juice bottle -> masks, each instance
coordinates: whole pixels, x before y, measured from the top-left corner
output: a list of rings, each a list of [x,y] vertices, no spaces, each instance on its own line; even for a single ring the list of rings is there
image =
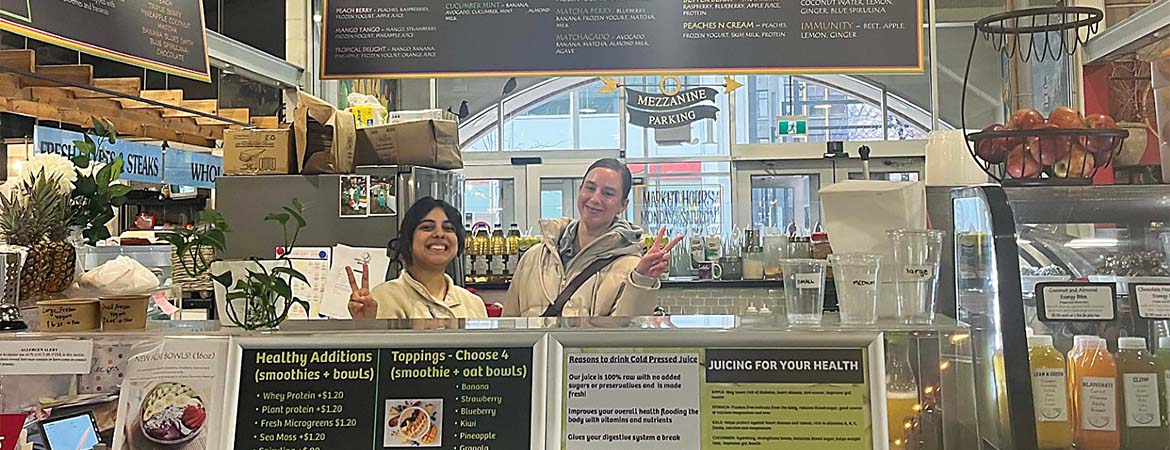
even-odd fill
[[[1120,431],[1118,425],[1118,405],[1117,366],[1115,358],[1109,352],[1104,339],[1093,337],[1087,337],[1082,342],[1079,351],[1075,348],[1069,360],[1074,408],[1076,419],[1075,443],[1078,450],[1120,450]]]
[[[473,244],[474,237],[469,223],[465,229],[465,236],[467,236],[468,243],[465,245],[464,254],[464,261],[463,268],[465,273],[466,283],[476,283],[474,268],[476,258],[478,254],[478,248]]]
[[[501,282],[505,280],[506,264],[505,260],[507,247],[506,240],[501,224],[496,224],[492,232],[489,242],[490,249],[489,250],[490,259],[489,266],[489,282]]]
[[[1053,346],[1052,336],[1041,335],[1028,337],[1032,387],[1038,445],[1039,450],[1071,448],[1073,442],[1073,435],[1067,388],[1066,362],[1064,355]]]
[[[1164,420],[1170,421],[1170,337],[1160,337],[1158,340],[1158,349],[1155,355],[1155,359],[1159,373],[1162,376],[1164,389],[1163,391],[1167,408],[1164,414]]]
[[[918,386],[910,362],[908,337],[892,336],[888,338],[886,364],[887,391],[886,396],[888,424],[888,437],[890,449],[903,449],[907,447],[906,442],[911,423],[921,407],[919,403]]]
[[[490,253],[488,229],[486,225],[477,224],[477,229],[473,244],[476,249],[477,258],[475,260],[473,272],[477,283],[484,283],[488,281]]]
[[[1118,339],[1119,352],[1117,358],[1117,363],[1123,394],[1122,448],[1129,450],[1164,449],[1170,441],[1170,437],[1164,415],[1166,406],[1164,394],[1165,388],[1154,357],[1147,351],[1145,339],[1140,337],[1123,337]]]
[[[517,223],[512,223],[510,227],[505,240],[507,257],[505,270],[509,279],[514,275],[521,255],[520,249],[521,237],[521,233]]]

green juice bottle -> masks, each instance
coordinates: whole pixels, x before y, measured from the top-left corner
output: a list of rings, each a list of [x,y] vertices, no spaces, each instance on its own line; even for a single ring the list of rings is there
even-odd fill
[[[1156,450],[1165,449],[1170,440],[1170,436],[1165,415],[1166,407],[1164,372],[1159,371],[1154,356],[1147,351],[1145,338],[1137,337],[1123,337],[1118,339],[1119,352],[1117,359],[1119,377],[1122,387],[1123,416],[1120,421],[1122,425],[1122,450]]]

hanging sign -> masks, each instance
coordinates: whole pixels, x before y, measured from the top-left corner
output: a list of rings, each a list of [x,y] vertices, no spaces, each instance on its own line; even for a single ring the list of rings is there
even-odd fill
[[[706,0],[576,1],[558,0],[439,2],[396,0],[324,0],[322,34],[322,77],[327,79],[380,78],[419,78],[523,75],[527,76],[668,74],[867,73],[921,73],[923,69],[923,2],[904,0]]]
[[[719,109],[710,103],[714,101],[718,92],[714,89],[707,87],[701,87],[678,92],[672,95],[647,93],[627,88],[627,107],[630,123],[644,128],[667,129],[685,126],[702,119],[716,119]]]
[[[172,149],[167,149],[165,156],[165,165],[164,180],[166,184],[185,186],[208,189],[214,189],[216,178],[223,173],[223,158],[209,153],[197,152]]]
[[[203,2],[199,0],[0,0],[0,29],[38,40],[100,57],[183,77],[210,82],[210,70],[204,21]]]
[[[108,164],[118,157],[122,157],[124,162],[121,179],[147,183],[162,184],[163,155],[161,147],[131,141],[119,140],[114,144],[105,143],[104,147],[96,157],[96,161],[103,164]],[[34,130],[34,153],[39,154],[50,153],[72,158],[81,154],[73,142],[84,140],[84,134],[52,128],[39,126]]]

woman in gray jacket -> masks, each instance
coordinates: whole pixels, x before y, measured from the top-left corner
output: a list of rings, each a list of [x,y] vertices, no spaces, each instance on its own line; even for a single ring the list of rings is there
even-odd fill
[[[625,164],[615,159],[607,158],[596,162],[588,169],[578,195],[577,208],[581,219],[565,218],[541,221],[542,242],[526,251],[519,262],[504,304],[504,316],[635,316],[652,314],[655,304],[660,275],[669,271],[670,251],[683,237],[676,237],[670,243],[662,245],[665,228],[660,230],[651,248],[643,254],[642,229],[627,222],[619,216],[628,206],[633,177]]]

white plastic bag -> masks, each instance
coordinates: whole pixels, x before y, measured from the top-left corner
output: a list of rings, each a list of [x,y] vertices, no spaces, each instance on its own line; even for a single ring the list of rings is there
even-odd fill
[[[119,256],[87,272],[81,276],[78,282],[81,289],[93,293],[92,295],[103,296],[145,294],[159,286],[159,281],[157,276],[139,262],[127,256]]]

